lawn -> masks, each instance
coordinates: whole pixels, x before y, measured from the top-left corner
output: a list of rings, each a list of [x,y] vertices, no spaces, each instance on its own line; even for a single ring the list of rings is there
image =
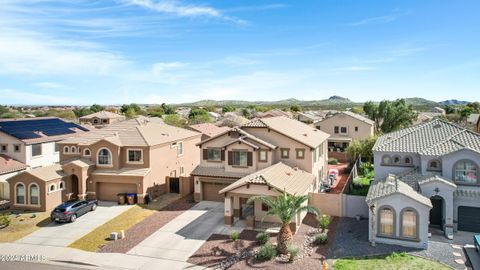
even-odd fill
[[[69,245],[69,247],[80,249],[82,250],[96,252],[98,248],[106,243],[111,232],[119,232],[123,229],[125,231],[142,220],[151,215],[156,211],[166,206],[181,197],[177,194],[168,193],[158,197],[148,205],[135,205],[131,208],[88,233]]]
[[[12,214],[10,210],[4,210],[0,211],[0,215],[8,215],[10,219],[10,224],[7,228],[0,229],[0,242],[13,242],[25,236],[46,225],[50,223],[50,212],[22,212],[18,215],[16,214]]]
[[[358,259],[342,259],[336,260],[333,266],[333,270],[354,270],[358,269],[367,270],[373,270],[377,269],[386,270],[390,269],[401,270],[446,270],[450,268],[439,263],[403,253],[395,253],[385,256],[368,258]]]

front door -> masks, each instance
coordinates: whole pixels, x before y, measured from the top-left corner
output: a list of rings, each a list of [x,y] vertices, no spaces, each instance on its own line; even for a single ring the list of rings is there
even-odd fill
[[[169,192],[172,193],[179,193],[179,178],[170,177],[169,180]]]
[[[440,196],[435,196],[431,198],[432,208],[430,211],[430,225],[432,226],[436,226],[442,228],[443,222],[443,200]]]
[[[71,192],[72,194],[71,199],[78,199],[78,194],[79,190],[78,185],[78,178],[75,174],[71,175],[71,179],[72,187]]]

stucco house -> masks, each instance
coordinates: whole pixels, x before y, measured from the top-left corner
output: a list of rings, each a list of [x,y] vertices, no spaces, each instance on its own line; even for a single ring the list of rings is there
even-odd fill
[[[74,138],[67,139],[59,143],[60,147],[60,164],[31,170],[19,174],[9,179],[10,186],[11,208],[16,209],[33,209],[48,210],[65,200],[74,198],[85,199],[95,198],[99,200],[116,201],[118,193],[131,193],[136,194],[137,202],[142,203],[146,194],[154,196],[156,192],[179,192],[183,188],[181,178],[189,176],[194,167],[198,165],[199,159],[199,151],[196,145],[200,140],[201,134],[188,130],[166,125],[152,118],[140,117],[135,119],[122,121]]]
[[[428,232],[435,228],[441,231],[448,238],[453,238],[457,230],[480,232],[480,184],[479,177],[480,155],[480,134],[471,131],[439,119],[435,120],[393,132],[379,137],[373,149],[374,157],[375,179],[371,186],[366,199],[370,209],[370,229],[369,238],[371,242],[385,243],[424,248],[427,247]]]
[[[20,172],[26,170],[29,166],[16,160],[8,156],[0,154],[0,200],[10,200],[10,191],[8,183],[6,180]]]
[[[240,127],[236,127],[198,143],[201,150],[201,157],[200,164],[193,171],[195,190],[195,200],[202,200],[220,201],[225,203],[225,223],[231,225],[240,219],[251,219],[250,222],[264,220],[265,210],[258,201],[252,206],[245,203],[250,196],[264,194],[273,196],[283,191],[293,194],[306,194],[310,191],[316,191],[319,187],[319,181],[326,177],[327,169],[327,142],[328,134],[295,120],[282,116],[256,119]]]
[[[214,124],[210,123],[204,123],[200,124],[190,125],[188,128],[194,131],[198,132],[202,134],[202,136],[201,140],[204,140],[219,134],[229,129],[228,127],[220,127]]]
[[[80,123],[85,124],[89,124],[95,127],[102,127],[106,125],[112,124],[121,121],[125,121],[126,117],[122,115],[107,111],[101,111],[95,113],[83,116],[79,118]]]

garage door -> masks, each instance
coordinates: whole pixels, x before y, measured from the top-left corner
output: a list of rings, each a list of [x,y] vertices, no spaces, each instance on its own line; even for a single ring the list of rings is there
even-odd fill
[[[228,184],[209,182],[203,182],[202,186],[203,196],[203,200],[210,201],[214,201],[223,202],[224,200],[224,195],[218,193],[220,190],[228,186]]]
[[[137,188],[135,184],[115,183],[106,183],[100,182],[98,183],[97,184],[97,199],[99,200],[112,201],[117,201],[117,194],[120,193],[137,193]]]
[[[471,207],[461,206],[458,209],[458,230],[465,231],[476,232],[480,232],[480,208],[475,207]]]

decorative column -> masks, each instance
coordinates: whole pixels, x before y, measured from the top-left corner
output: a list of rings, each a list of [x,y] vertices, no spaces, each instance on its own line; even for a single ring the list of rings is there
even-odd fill
[[[239,218],[241,217],[242,213],[241,204],[240,202],[241,198],[237,196],[236,196],[234,197],[233,198],[233,213],[234,217]]]
[[[225,210],[224,215],[224,221],[225,225],[233,225],[234,218],[233,215],[233,202],[232,197],[225,197],[225,202],[224,206]]]

